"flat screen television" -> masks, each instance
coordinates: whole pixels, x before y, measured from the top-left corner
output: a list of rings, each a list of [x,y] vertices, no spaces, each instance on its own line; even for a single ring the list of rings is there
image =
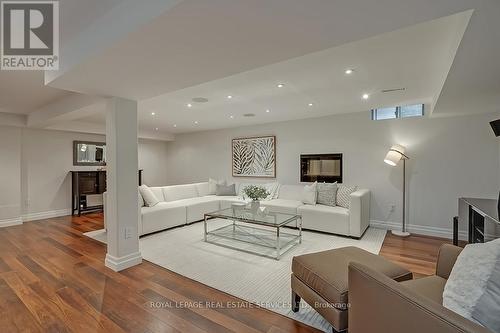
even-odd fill
[[[343,162],[341,153],[333,153],[329,154],[304,154],[300,156],[300,182],[313,182],[317,181],[320,182],[333,183],[335,182],[342,183],[343,171]]]

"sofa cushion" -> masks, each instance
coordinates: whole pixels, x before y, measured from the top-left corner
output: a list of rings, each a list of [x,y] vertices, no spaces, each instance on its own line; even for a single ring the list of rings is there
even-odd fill
[[[203,196],[209,195],[209,183],[207,182],[202,182],[200,183],[196,183],[194,184],[196,187],[198,194],[198,196],[202,197]]]
[[[215,180],[211,178],[209,178],[208,185],[209,186],[208,191],[208,195],[215,195],[216,193],[216,185],[219,184],[226,184],[226,181],[222,180]]]
[[[405,281],[401,283],[409,289],[413,290],[416,293],[426,297],[437,303],[442,304],[443,298],[443,292],[446,281],[446,279],[436,275],[430,276],[413,280]]]
[[[336,204],[339,206],[349,209],[350,207],[351,198],[350,195],[356,191],[357,191],[357,186],[347,186],[343,184],[339,184],[338,187],[336,200]]]
[[[169,186],[163,187],[163,192],[165,199],[165,201],[169,202],[179,200],[198,197],[197,185],[193,184],[188,184],[184,185],[179,185]]]
[[[163,187],[149,187],[154,194],[155,196],[160,202],[165,201],[164,195],[163,192]]]
[[[495,271],[495,265],[500,259],[500,239],[496,239],[485,243],[468,244],[460,253],[453,267],[445,286],[443,293],[443,306],[474,322],[476,320],[471,316],[477,306],[483,306],[479,301],[487,288],[489,279]]]
[[[262,201],[261,204],[262,206],[267,207],[268,211],[288,214],[297,214],[297,209],[298,207],[303,205],[304,204],[300,201],[295,200],[279,199],[275,199],[267,201]]]
[[[186,209],[186,219],[187,223],[191,223],[197,221],[203,220],[205,213],[213,212],[220,209],[220,201],[218,197],[214,196],[206,196],[204,197],[200,197],[184,199],[175,201],[175,203],[179,205],[183,205]]]
[[[349,219],[350,218],[348,209],[338,206],[333,207],[324,205],[304,205],[297,208],[297,213],[302,216],[302,228],[344,235],[349,235],[350,230],[349,227],[350,226]]]
[[[314,184],[309,185],[305,185],[302,191],[302,202],[305,204],[315,205],[316,204],[317,196],[317,182],[312,183]]]
[[[226,185],[218,184],[216,186],[216,195],[219,196],[235,196],[236,194],[235,184]]]
[[[140,192],[140,189],[138,192],[138,201],[139,207],[141,207],[145,206],[145,203],[143,198]]]
[[[158,231],[177,226],[186,224],[186,206],[173,202],[161,202],[153,207],[142,207],[141,210],[142,230],[140,232],[141,235]]]
[[[299,201],[302,201],[302,191],[304,187],[305,186],[299,185],[281,185],[279,189],[278,199],[287,199]]]
[[[292,263],[292,269],[293,275],[318,294],[328,302],[341,305],[348,303],[348,267],[350,262],[353,261],[363,264],[397,281],[402,281],[411,279],[412,273],[380,256],[378,256],[356,247],[345,247],[336,249],[302,255],[293,258]]]
[[[146,185],[141,185],[140,187],[139,185],[139,190],[140,194],[142,197],[146,206],[151,207],[155,206],[156,205],[160,202],[160,200],[155,194],[152,189]]]
[[[335,183],[318,183],[317,188],[317,203],[329,206],[336,206],[337,185],[336,181]]]

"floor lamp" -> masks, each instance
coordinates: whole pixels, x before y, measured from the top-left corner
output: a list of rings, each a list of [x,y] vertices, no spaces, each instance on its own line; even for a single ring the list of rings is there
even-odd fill
[[[409,158],[405,153],[405,147],[398,145],[393,145],[385,157],[384,162],[392,166],[396,166],[402,159],[403,163],[403,206],[402,231],[392,230],[392,234],[402,237],[406,237],[410,235],[410,233],[406,231],[406,162]]]

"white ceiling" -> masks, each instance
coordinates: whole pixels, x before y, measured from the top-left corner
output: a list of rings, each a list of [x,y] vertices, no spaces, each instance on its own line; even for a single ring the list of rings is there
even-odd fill
[[[27,114],[45,105],[53,102],[61,98],[69,96],[74,93],[44,85],[44,77],[43,72],[37,71],[6,71],[0,70],[0,112],[23,114]]]
[[[177,133],[207,129],[212,129],[322,116],[334,114],[366,111],[375,107],[424,102],[432,106],[435,98],[439,93],[452,62],[455,50],[470,17],[469,11],[347,44],[202,84],[140,101],[140,118],[141,125]],[[406,88],[402,92],[380,93],[385,89],[402,88]],[[207,103],[196,103],[191,100],[196,97],[208,98]],[[344,73],[346,68],[354,68],[354,73],[348,76]],[[367,92],[371,98],[365,101],[360,97]],[[255,117],[247,118],[242,115],[254,112]],[[284,87],[278,88],[277,83],[283,83]],[[192,103],[192,108],[187,107],[187,103]]]
[[[372,107],[426,100],[433,108],[433,116],[498,111],[500,103],[500,0],[386,0],[378,1],[354,0],[183,0],[176,5],[157,12],[157,17],[96,52],[58,75],[49,78],[52,87],[101,96],[118,96],[140,100],[140,127],[148,131],[157,127],[160,132],[183,132],[319,116],[330,114],[365,111]],[[41,85],[40,73],[0,72],[0,111],[28,113],[69,94]],[[112,29],[117,22],[102,19],[103,15],[124,4],[125,0],[61,0],[61,41],[70,40],[98,18]],[[98,107],[93,112],[83,112],[72,120],[84,123],[103,123]],[[208,97],[208,103],[188,109],[184,106],[191,97]],[[400,86],[407,88],[404,93],[380,94],[380,90]],[[356,67],[354,75],[347,77],[342,73],[346,67]],[[372,93],[369,102],[363,101],[358,96],[365,91]],[[467,27],[468,13],[450,16],[470,9],[474,11]],[[256,113],[254,118],[240,117],[245,112]],[[281,90],[274,87],[279,81],[287,84]],[[230,102],[224,98],[229,94],[235,96]],[[315,104],[311,109],[306,105],[311,102]],[[28,91],[20,91],[21,87],[28,87]],[[268,114],[262,110],[272,109]]]

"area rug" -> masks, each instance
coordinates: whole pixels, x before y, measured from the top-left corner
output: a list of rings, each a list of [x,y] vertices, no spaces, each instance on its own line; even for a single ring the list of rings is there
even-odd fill
[[[297,314],[290,310],[290,278],[292,257],[297,255],[348,246],[356,246],[378,255],[387,231],[373,228],[368,229],[362,239],[358,240],[349,238],[304,231],[302,244],[293,248],[281,257],[279,261],[203,242],[203,223],[196,223],[187,226],[170,230],[140,238],[140,249],[144,259],[192,279],[240,298],[322,330],[331,332],[331,326],[314,310],[302,302],[301,309]],[[212,220],[208,222],[212,228],[227,222],[219,220]]]
[[[140,250],[144,259],[187,277],[237,297],[327,332],[331,332],[331,326],[315,311],[305,303],[301,302],[301,310],[297,313],[291,312],[290,301],[291,293],[290,284],[291,264],[292,256],[348,246],[356,246],[378,255],[387,231],[381,229],[369,228],[360,240],[314,232],[304,231],[302,243],[284,254],[279,261],[272,259],[222,247],[212,244],[203,242],[203,223],[196,223],[190,225],[165,231],[140,238]],[[210,220],[210,228],[221,226],[227,222],[220,220]],[[103,232],[87,235],[92,238],[97,235],[102,243],[102,233]]]

